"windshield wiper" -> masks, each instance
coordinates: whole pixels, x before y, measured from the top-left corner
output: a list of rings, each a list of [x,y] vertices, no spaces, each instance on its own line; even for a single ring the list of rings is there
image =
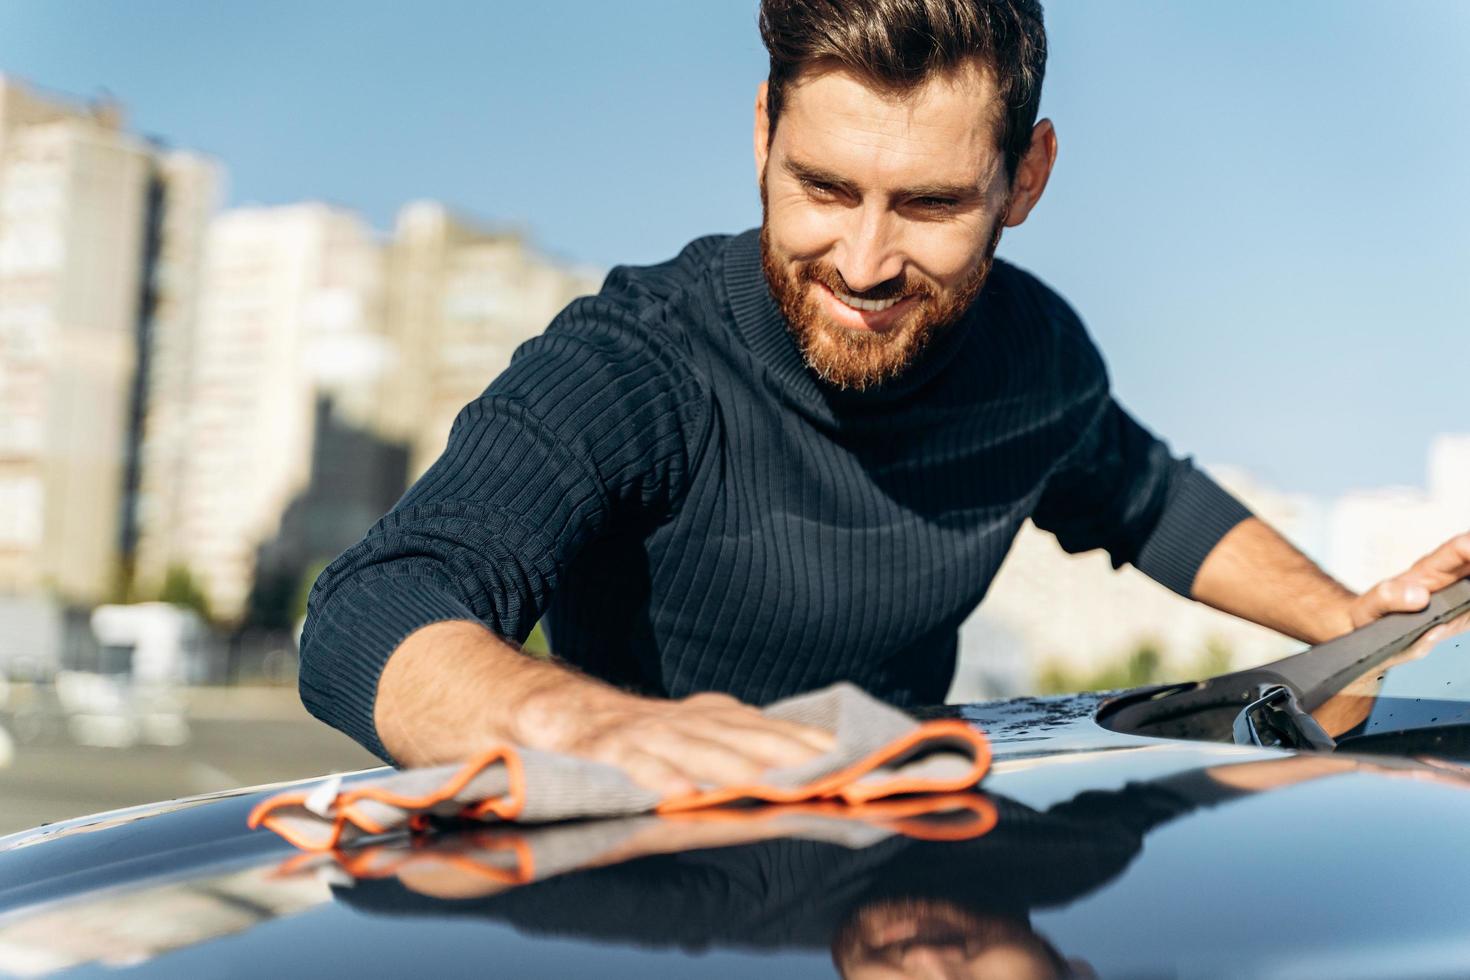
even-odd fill
[[[1159,737],[1222,741],[1246,740],[1241,744],[1270,744],[1272,719],[1284,726],[1282,738],[1297,738],[1305,748],[1322,743],[1331,749],[1331,739],[1321,743],[1314,732],[1307,734],[1298,715],[1307,717],[1354,680],[1407,648],[1428,630],[1470,609],[1470,580],[1463,580],[1433,594],[1429,606],[1418,613],[1390,614],[1347,635],[1269,664],[1190,684],[1133,691],[1104,706],[1098,716],[1099,723],[1112,730]],[[1284,688],[1291,696],[1292,710],[1279,700],[1261,704],[1275,688]],[[1237,726],[1241,714],[1247,715],[1248,726]],[[1249,724],[1255,726],[1257,741],[1252,741]]]
[[[1262,696],[1240,711],[1233,723],[1234,741],[1238,744],[1331,752],[1336,748],[1336,742],[1311,715],[1303,711],[1294,693],[1283,684],[1263,687]]]

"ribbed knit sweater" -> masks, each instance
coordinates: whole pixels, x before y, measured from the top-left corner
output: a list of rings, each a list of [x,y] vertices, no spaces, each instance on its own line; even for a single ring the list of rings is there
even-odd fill
[[[1186,459],[1177,459],[1113,400],[1102,360],[1070,306],[1034,277],[999,260],[972,308],[898,380],[860,393],[828,386],[807,367],[765,282],[756,232],[698,239],[662,266],[614,268],[598,295],[573,301],[456,420],[443,455],[368,534],[324,571],[312,591],[302,643],[300,685],[307,709],[388,760],[372,721],[377,682],[388,656],[413,630],[440,620],[472,620],[517,643],[542,619],[554,652],[580,669],[635,691],[672,698],[713,689],[759,705],[844,678],[899,706],[941,702],[953,677],[958,626],[979,602],[1028,516],[1073,552],[1101,548],[1184,596],[1214,543],[1249,512]]]

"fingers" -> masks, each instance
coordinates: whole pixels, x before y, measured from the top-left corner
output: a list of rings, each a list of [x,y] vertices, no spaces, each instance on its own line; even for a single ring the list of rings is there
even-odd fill
[[[836,740],[830,732],[768,717],[727,695],[700,694],[681,701],[618,697],[611,710],[584,712],[576,719],[577,737],[564,743],[561,750],[617,766],[639,784],[664,796],[684,795],[702,787],[758,783],[769,770],[798,766],[831,750]]]
[[[727,694],[720,692],[707,691],[694,694],[683,699],[682,703],[688,705],[703,706],[711,708],[735,708],[743,710],[753,710],[750,706]]]
[[[667,796],[688,794],[703,786],[735,785],[757,783],[768,769],[784,765],[785,755],[772,762],[767,754],[753,749],[749,743],[752,736],[735,728],[708,723],[692,726],[699,734],[692,734],[673,722],[628,729],[625,738],[611,739],[586,754],[620,767],[641,785]]]
[[[1450,539],[1414,564],[1407,572],[1381,582],[1358,599],[1353,615],[1354,625],[1361,626],[1390,613],[1419,611],[1427,607],[1431,594],[1470,576],[1470,533],[1463,533]]]
[[[768,770],[798,765],[823,754],[805,740],[795,737],[782,727],[770,725],[769,720],[748,708],[735,712],[697,712],[692,708],[672,713],[659,723],[645,727],[639,734],[639,744],[643,750],[657,755],[691,780],[707,784],[724,785],[758,782]]]
[[[731,745],[714,738],[684,735],[669,735],[658,746],[649,746],[649,751],[656,752],[688,778],[701,782],[722,785],[746,784],[758,781],[768,767],[759,760]]]
[[[804,753],[794,753],[789,750],[772,748],[774,758],[782,764],[797,764],[812,755],[831,751],[835,744],[835,735],[825,730],[763,715],[759,710],[727,695],[713,692],[706,692],[687,697],[682,704],[719,710],[718,717],[746,730],[781,736],[785,741],[793,742],[811,751]],[[765,744],[774,746],[770,739],[762,739]]]
[[[657,755],[649,752],[628,751],[617,753],[614,757],[602,759],[620,768],[637,783],[647,789],[666,797],[687,795],[699,789],[696,782],[669,762]]]
[[[1431,590],[1418,582],[1406,577],[1401,577],[1381,584],[1385,597],[1385,608],[1391,611],[1417,611],[1422,609],[1429,603]]]
[[[1426,607],[1430,598],[1430,591],[1420,584],[1404,576],[1380,582],[1356,600],[1352,618],[1356,627],[1372,622],[1390,613],[1419,611]]]
[[[831,732],[765,716],[759,710],[721,693],[702,693],[677,701],[598,691],[590,701],[556,705],[554,722],[532,727],[531,734],[554,732],[531,747],[578,755],[622,768],[634,782],[663,796],[682,796],[704,787],[759,784],[767,771],[798,766],[831,751],[837,741]]]
[[[1436,591],[1470,575],[1470,533],[1463,533],[1452,538],[1418,561],[1402,578],[1411,579],[1429,591]]]
[[[758,715],[764,727],[800,742],[818,754],[826,753],[835,747],[836,739],[834,734],[825,730],[783,720],[766,718],[762,715]]]
[[[816,730],[816,734],[826,738],[809,738],[782,728],[733,725],[730,729],[730,738],[737,740],[742,750],[763,763],[766,768],[785,768],[800,765],[831,750],[833,740],[829,733]]]

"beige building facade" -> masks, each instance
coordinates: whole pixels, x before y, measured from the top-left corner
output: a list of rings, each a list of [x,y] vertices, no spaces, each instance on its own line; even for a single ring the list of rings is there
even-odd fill
[[[178,460],[177,494],[152,523],[160,531],[139,543],[153,574],[173,564],[190,568],[220,619],[237,619],[244,613],[253,578],[256,547],[277,530],[282,512],[309,480],[314,403],[319,378],[340,366],[334,358],[380,331],[381,253],[370,228],[353,213],[318,203],[280,207],[234,209],[214,218],[205,243],[198,319],[188,358],[189,401]],[[375,401],[371,381],[365,385],[344,384],[367,406]]]
[[[180,553],[183,537],[176,519],[182,508],[193,392],[193,355],[201,298],[201,282],[206,232],[223,193],[224,171],[216,161],[194,153],[172,152],[160,157],[154,171],[162,203],[146,333],[147,359],[139,450],[137,495],[133,505],[133,534],[130,572],[135,594],[153,594],[166,576],[171,557]]]
[[[519,234],[485,228],[458,217],[438,202],[415,202],[404,207],[398,215],[389,257],[389,332],[402,358],[387,399],[384,426],[411,444],[410,469],[414,477],[423,472],[442,452],[456,414],[506,368],[517,345],[542,332],[558,312],[575,297],[597,291],[602,277],[593,271],[570,268],[538,254]]]
[[[404,207],[386,245],[355,213],[319,204],[229,210],[214,218],[203,246],[196,330],[172,355],[161,353],[146,429],[154,434],[141,497],[146,514],[139,545],[139,580],[157,583],[171,566],[186,566],[202,587],[216,616],[229,622],[246,615],[259,546],[276,534],[283,514],[312,478],[314,405],[325,396],[338,423],[410,450],[412,476],[425,469],[442,450],[455,414],[505,368],[516,346],[541,331],[567,301],[598,286],[597,277],[568,269],[537,254],[518,235],[488,230],[455,217],[439,203],[421,202]]]
[[[122,130],[118,112],[108,107],[93,109],[46,100],[10,80],[0,79],[0,594],[50,594],[66,601],[102,600],[117,581],[128,417],[133,380],[152,149]]]
[[[283,513],[310,482],[314,435],[326,397],[335,424],[411,450],[415,475],[439,455],[456,412],[504,369],[517,345],[539,332],[571,298],[597,288],[599,279],[538,255],[518,234],[482,227],[431,201],[405,206],[386,242],[351,211],[316,203],[219,211],[224,168],[199,154],[166,151],[126,132],[119,107],[52,96],[0,75],[0,594],[88,604],[109,600],[126,584],[136,596],[155,593],[173,566],[188,569],[221,620],[238,620],[246,613],[259,546],[278,531]]]
[[[1431,442],[1425,487],[1391,487],[1348,493],[1334,502],[1330,517],[1328,550],[1331,567],[1349,587],[1362,591],[1388,575],[1407,569],[1413,562],[1455,534],[1470,531],[1470,435],[1440,435]]]

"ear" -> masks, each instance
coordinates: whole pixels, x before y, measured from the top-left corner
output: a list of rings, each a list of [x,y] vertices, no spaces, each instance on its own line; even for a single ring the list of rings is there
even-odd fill
[[[769,153],[770,130],[767,99],[768,95],[768,83],[763,81],[758,87],[755,100],[753,143],[757,182],[759,183],[764,172]]]
[[[1019,163],[1012,183],[1005,221],[1006,227],[1014,227],[1023,223],[1044,192],[1058,153],[1058,144],[1054,126],[1049,119],[1043,119],[1035,125],[1029,146]]]

